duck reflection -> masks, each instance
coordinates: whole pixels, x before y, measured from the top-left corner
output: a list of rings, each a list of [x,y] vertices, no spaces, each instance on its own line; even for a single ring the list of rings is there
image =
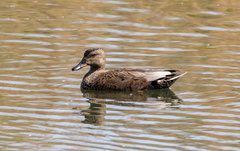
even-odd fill
[[[84,119],[83,123],[98,125],[100,125],[105,121],[104,117],[106,113],[106,105],[111,104],[111,105],[124,106],[136,107],[159,108],[165,109],[168,108],[177,109],[180,107],[177,105],[181,104],[182,100],[177,97],[170,89],[164,89],[160,90],[151,90],[135,92],[111,91],[102,91],[86,90],[82,90],[83,94],[84,97],[87,98],[89,103],[90,103],[90,107],[86,110],[82,110],[81,112],[85,117],[85,121]]]

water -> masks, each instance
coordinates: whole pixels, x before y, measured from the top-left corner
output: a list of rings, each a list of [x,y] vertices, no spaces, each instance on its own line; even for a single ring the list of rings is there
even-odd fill
[[[240,113],[239,71],[240,49],[239,40],[240,25],[238,9],[239,2],[230,3],[217,0],[213,1],[208,0],[191,2],[185,1],[119,1],[102,0],[80,1],[30,1],[26,0],[17,2],[7,1],[1,2],[0,17],[0,44],[1,62],[0,81],[1,99],[0,109],[1,121],[0,150],[103,150],[123,150],[136,151],[143,150],[184,151],[193,150],[210,151],[215,150],[238,151],[240,146]],[[113,69],[123,67],[180,69],[189,72],[181,78],[168,90],[161,91],[131,92],[81,92],[79,88],[83,75],[87,72],[88,68],[72,73],[71,68],[79,62],[85,50],[93,47],[100,47],[105,50],[107,57],[107,69]]]

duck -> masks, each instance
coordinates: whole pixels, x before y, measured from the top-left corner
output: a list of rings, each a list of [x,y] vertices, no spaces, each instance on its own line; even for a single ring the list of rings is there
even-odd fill
[[[182,76],[186,74],[186,72],[182,73],[178,70],[172,70],[154,69],[132,68],[121,68],[107,71],[105,68],[106,64],[106,57],[103,48],[92,48],[85,51],[83,57],[80,62],[80,63],[73,67],[71,71],[76,71],[81,69],[87,66],[91,66],[89,70],[84,76],[82,80],[81,87],[82,90],[104,90],[127,91],[142,91],[150,89],[163,89],[168,88],[178,79]]]

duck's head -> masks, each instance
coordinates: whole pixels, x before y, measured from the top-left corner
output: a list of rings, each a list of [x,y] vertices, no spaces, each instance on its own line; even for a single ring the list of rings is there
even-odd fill
[[[105,55],[103,49],[99,48],[94,48],[86,50],[82,59],[79,64],[72,68],[72,71],[76,71],[80,69],[89,65],[91,68],[92,69],[96,69],[94,70],[100,69],[104,69],[105,67]]]

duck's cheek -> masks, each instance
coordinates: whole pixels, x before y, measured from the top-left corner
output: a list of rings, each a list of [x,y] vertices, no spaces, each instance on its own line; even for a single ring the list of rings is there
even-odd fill
[[[92,61],[88,60],[85,62],[83,63],[87,65],[93,64],[92,63]]]

